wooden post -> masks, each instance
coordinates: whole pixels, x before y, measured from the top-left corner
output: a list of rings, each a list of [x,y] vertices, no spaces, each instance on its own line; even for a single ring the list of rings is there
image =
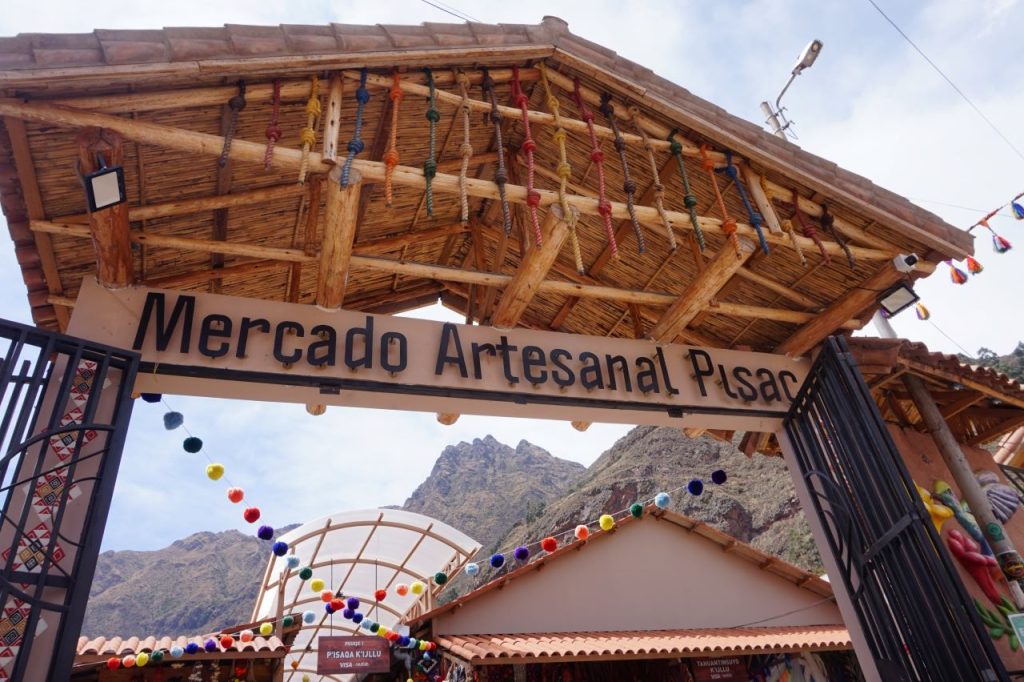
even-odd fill
[[[940,453],[946,466],[951,473],[961,492],[961,498],[966,501],[997,558],[1011,588],[1011,593],[1019,609],[1023,606],[1021,587],[1024,582],[1024,565],[1012,542],[1006,535],[1002,526],[996,518],[986,495],[976,478],[959,444],[921,378],[912,374],[905,374],[902,380]]]
[[[742,164],[741,169],[752,199],[765,221],[771,233],[784,234],[781,225],[770,199],[766,194],[761,184],[761,176],[756,173],[746,164]]]
[[[97,261],[97,280],[104,286],[110,288],[123,288],[133,283],[133,263],[129,231],[128,204],[123,202],[89,213],[89,224]],[[107,167],[121,166],[123,162],[122,138],[118,133],[104,129],[90,127],[82,130],[77,137],[79,148],[79,172],[85,176],[100,169],[97,156],[101,155]]]
[[[327,108],[325,114],[325,120],[323,140],[323,161],[333,164],[337,164],[338,154],[338,142],[341,124],[341,119],[343,100],[343,78],[340,73],[336,73],[331,76],[328,92]]]
[[[340,168],[336,167],[329,173],[326,183],[326,202],[316,300],[318,307],[327,310],[339,309],[343,301],[356,232],[361,182],[360,173],[351,171],[349,184],[344,188],[340,186]]]

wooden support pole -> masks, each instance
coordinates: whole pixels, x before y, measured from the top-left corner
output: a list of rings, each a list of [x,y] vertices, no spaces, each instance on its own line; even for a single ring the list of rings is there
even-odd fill
[[[541,228],[543,238],[541,246],[533,248],[526,254],[508,286],[505,290],[491,318],[491,325],[500,328],[510,328],[515,326],[530,304],[552,267],[569,233],[568,224],[560,206],[556,204],[549,207]]]
[[[770,200],[766,194],[761,184],[762,177],[753,171],[748,164],[742,164],[740,168],[746,181],[749,193],[771,232],[777,234],[782,234],[783,232],[779,219]]]
[[[338,149],[343,100],[343,77],[338,73],[332,75],[329,83],[327,105],[325,116],[322,157],[324,162],[334,164],[338,163]]]
[[[130,285],[134,279],[132,254],[129,233],[128,206],[123,202],[89,213],[89,222],[97,263],[97,280],[104,286],[110,288],[122,288]],[[99,157],[109,167],[122,166],[124,161],[121,135],[115,131],[92,127],[87,127],[77,135],[79,171],[83,176],[100,170]]]
[[[356,232],[361,184],[361,175],[356,171],[350,172],[349,183],[345,188],[340,185],[341,169],[337,167],[329,173],[326,182],[326,204],[318,275],[316,300],[318,307],[327,310],[334,310],[341,307],[348,279],[348,275]]]
[[[649,337],[659,342],[672,342],[699,313],[707,307],[711,300],[752,255],[755,249],[754,241],[744,238],[739,239],[740,251],[738,255],[729,244],[725,245],[707,267],[683,292],[649,333]]]

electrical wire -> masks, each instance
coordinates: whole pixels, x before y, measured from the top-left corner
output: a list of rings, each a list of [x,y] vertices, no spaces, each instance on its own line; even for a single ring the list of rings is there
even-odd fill
[[[970,358],[974,357],[970,352],[940,328],[930,319],[927,320],[927,322],[939,332],[939,333],[956,346],[967,356]]]
[[[455,8],[439,2],[433,2],[430,0],[421,0],[421,2],[444,12],[461,20],[469,22],[482,23],[481,21]]]
[[[907,197],[910,201],[917,202],[923,202],[970,212],[975,213],[985,213],[985,210],[972,207],[968,207],[963,205],[950,203],[942,201],[917,197]],[[1001,211],[995,214],[996,216],[1009,217],[1014,217],[1012,214]]]
[[[874,0],[867,0],[878,12],[904,39],[947,83],[992,129],[1016,154],[1024,162],[1024,155],[998,127],[982,111],[924,52],[881,8]]]

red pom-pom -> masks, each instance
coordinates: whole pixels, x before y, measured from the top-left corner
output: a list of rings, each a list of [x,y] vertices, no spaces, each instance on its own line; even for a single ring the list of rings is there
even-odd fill
[[[981,263],[969,255],[966,259],[966,263],[968,270],[971,274],[978,274],[982,272],[984,268]]]
[[[384,600],[387,594],[386,590],[382,589],[375,590],[375,600],[379,602]]]
[[[334,593],[330,590],[325,590],[321,592],[321,599],[324,603],[329,602],[334,598]]]
[[[121,667],[121,660],[116,657],[110,657],[106,662],[106,667],[110,670],[115,670]]]
[[[554,552],[558,546],[557,540],[553,537],[548,536],[544,538],[541,542],[541,547],[543,551],[550,553]]]
[[[330,604],[333,611],[341,611],[345,608],[345,604],[343,600],[339,598],[330,598]]]
[[[387,640],[394,642],[399,640],[401,636],[398,633],[394,632],[390,632],[387,636]]]
[[[223,635],[220,639],[220,645],[222,649],[227,650],[231,649],[234,645],[235,640],[232,636],[228,635]]]
[[[244,492],[242,488],[233,487],[227,490],[227,496],[230,502],[235,503],[241,502],[244,497]]]
[[[260,511],[258,507],[249,507],[244,510],[243,514],[243,518],[249,523],[255,523],[260,517]]]

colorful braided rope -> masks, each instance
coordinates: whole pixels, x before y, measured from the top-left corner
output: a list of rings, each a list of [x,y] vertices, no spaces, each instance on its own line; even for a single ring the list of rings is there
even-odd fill
[[[404,97],[404,92],[401,87],[400,76],[396,68],[392,75],[393,82],[389,92],[389,97],[392,104],[388,148],[382,157],[385,164],[385,178],[384,182],[385,204],[389,209],[393,202],[393,171],[400,161],[400,155],[397,148],[397,135],[400,103]]]
[[[812,223],[808,220],[799,207],[799,195],[795,188],[792,192],[792,201],[794,214],[793,217],[795,221],[799,226],[804,236],[813,240],[820,252],[825,263],[827,264],[831,262],[830,256],[826,250],[824,245]]]
[[[503,226],[506,234],[511,234],[512,228],[511,216],[506,193],[506,185],[508,181],[508,177],[502,131],[502,117],[497,103],[494,80],[485,66],[482,70],[482,90],[488,96],[491,106],[490,119],[495,129],[495,144],[498,156],[497,169],[495,174],[494,181],[498,188],[503,220]]]
[[[428,157],[424,163],[425,191],[425,203],[428,217],[433,217],[433,203],[432,182],[437,173],[436,150],[437,124],[440,120],[440,113],[436,106],[436,92],[433,74],[431,68],[425,68],[424,71],[429,89],[428,106],[425,116],[429,122],[429,132]]]
[[[602,93],[599,110],[605,117],[614,134],[614,146],[617,152],[622,168],[624,180],[623,188],[626,198],[627,208],[635,235],[637,239],[638,251],[643,254],[646,250],[645,242],[640,224],[636,214],[635,203],[636,185],[631,176],[626,153],[626,143],[619,129],[612,102],[612,96],[608,93]]]
[[[665,188],[661,182],[659,170],[652,145],[646,131],[641,124],[639,109],[633,105],[629,107],[630,119],[642,140],[652,175],[655,204],[664,227],[671,251],[675,251],[678,247],[675,235],[664,205]]]
[[[556,172],[559,179],[559,186],[558,190],[559,202],[569,229],[569,235],[577,273],[586,274],[576,230],[578,214],[569,207],[567,195],[567,185],[572,173],[572,169],[568,161],[566,143],[567,135],[565,130],[562,126],[560,112],[560,103],[558,99],[553,93],[548,80],[545,66],[542,61],[538,66],[544,91],[546,104],[554,119],[555,130],[552,134],[552,139],[556,142],[559,152],[559,162]]]
[[[371,97],[366,86],[368,74],[368,68],[362,67],[360,74],[359,86],[356,91],[356,99],[357,103],[353,136],[347,146],[348,153],[341,172],[340,184],[343,188],[348,186],[352,166],[355,156],[364,150],[365,145],[361,137],[365,107]]]
[[[708,154],[708,145],[702,143],[700,150],[702,166],[707,173],[722,217],[722,230],[734,248],[738,256],[742,255],[740,243],[737,234],[737,225],[735,221],[729,214],[719,187],[713,161]]]
[[[240,113],[246,106],[245,92],[246,94],[246,86],[244,80],[239,80],[237,84],[238,89],[238,93],[229,99],[228,105],[230,112],[230,116],[227,131],[225,132],[223,145],[221,154],[218,160],[218,165],[223,168],[227,163],[229,157],[232,141],[236,131]]]
[[[603,164],[604,156],[599,145],[594,126],[594,115],[585,104],[582,94],[580,81],[578,77],[574,79],[574,88],[572,96],[582,119],[587,123],[591,145],[591,151],[590,158],[596,167],[598,190],[598,211],[602,218],[606,232],[610,251],[613,258],[618,258],[618,247],[611,219],[612,207],[606,196],[605,179]]]
[[[684,205],[688,211],[696,240],[701,252],[706,249],[706,242],[704,234],[700,226],[696,208],[698,201],[691,188],[682,153],[682,144],[674,136],[673,132],[667,138],[670,144],[670,150],[676,160],[684,190]]]
[[[469,205],[467,189],[468,170],[470,161],[474,151],[471,142],[471,132],[469,94],[468,90],[469,78],[463,71],[457,71],[456,76],[456,81],[460,89],[462,100],[460,105],[463,127],[463,141],[459,149],[461,160],[459,176],[459,192],[461,211],[461,221],[464,226],[469,222]]]
[[[795,228],[790,220],[781,220],[781,227],[788,237],[793,248],[797,253],[799,261],[803,267],[808,267],[808,262],[798,239]]]
[[[321,105],[319,97],[319,81],[316,75],[310,76],[311,87],[310,94],[305,107],[307,118],[306,126],[300,131],[300,139],[302,146],[302,155],[297,182],[304,184],[308,170],[309,154],[316,141],[316,130],[317,120],[321,113]]]
[[[739,194],[742,202],[747,211],[749,220],[757,235],[760,246],[765,255],[770,255],[770,249],[765,237],[762,226],[763,220],[761,214],[754,209],[750,201],[745,188],[740,179],[738,170],[733,162],[731,150],[726,150],[726,166],[721,170],[725,172],[737,188]]]
[[[820,220],[823,228],[840,246],[843,250],[850,268],[855,268],[855,260],[847,241],[835,226],[834,221],[834,217],[830,213],[827,205],[823,205]]]
[[[542,237],[540,225],[538,218],[538,209],[541,197],[534,187],[535,171],[534,153],[536,149],[536,144],[532,137],[529,116],[529,100],[521,86],[518,65],[513,65],[512,94],[513,101],[521,110],[523,119],[524,139],[522,147],[525,152],[527,171],[527,204],[535,242],[538,247],[542,245]]]
[[[281,82],[278,78],[273,81],[272,106],[271,120],[265,131],[267,142],[264,158],[264,169],[269,170],[272,165],[274,146],[280,139],[282,135],[282,131],[279,125]]]

